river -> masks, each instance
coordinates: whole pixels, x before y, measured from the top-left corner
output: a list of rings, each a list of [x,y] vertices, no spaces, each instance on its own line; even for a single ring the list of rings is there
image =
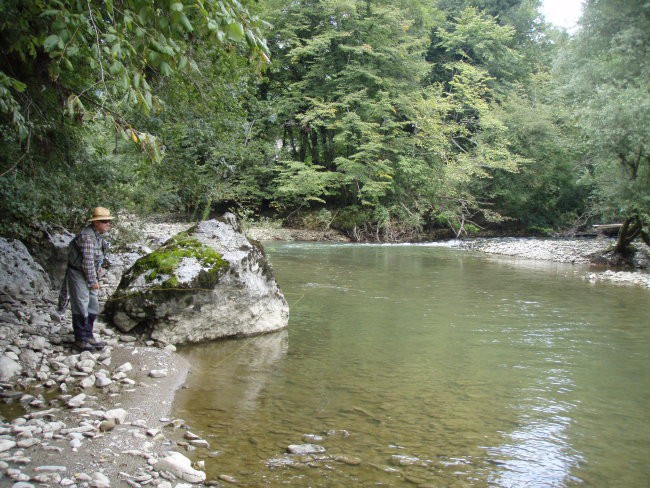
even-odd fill
[[[173,411],[211,444],[211,450],[189,453],[195,459],[203,459],[209,479],[224,475],[244,486],[293,486],[336,487],[363,486],[478,487],[647,487],[650,479],[650,295],[647,289],[603,283],[590,283],[580,277],[584,267],[539,261],[492,257],[436,246],[400,246],[280,243],[266,243],[267,253],[292,310],[289,327],[280,333],[182,348],[193,367],[185,386],[177,395]],[[309,456],[287,454],[288,445],[320,445],[326,452]]]

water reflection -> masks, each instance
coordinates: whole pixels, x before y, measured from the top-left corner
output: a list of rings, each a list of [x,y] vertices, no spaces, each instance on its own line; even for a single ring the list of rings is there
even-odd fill
[[[274,373],[277,364],[288,352],[288,334],[287,329],[274,333],[238,340],[230,340],[203,344],[186,348],[182,352],[193,365],[201,364],[210,365],[210,368],[192,368],[192,390],[202,398],[202,403],[214,410],[233,412],[243,415],[254,412],[258,405],[260,395]],[[177,408],[184,409],[182,402]],[[233,382],[233,377],[240,380]]]

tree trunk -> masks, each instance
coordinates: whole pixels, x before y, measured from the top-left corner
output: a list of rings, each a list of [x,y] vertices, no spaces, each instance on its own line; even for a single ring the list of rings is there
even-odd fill
[[[625,256],[631,253],[630,245],[633,240],[638,237],[642,230],[642,225],[641,220],[637,215],[626,218],[619,232],[616,245],[615,246],[614,251],[618,254]]]
[[[320,162],[318,143],[318,134],[316,129],[313,127],[310,135],[311,137],[311,154],[312,164],[316,165],[321,163]]]

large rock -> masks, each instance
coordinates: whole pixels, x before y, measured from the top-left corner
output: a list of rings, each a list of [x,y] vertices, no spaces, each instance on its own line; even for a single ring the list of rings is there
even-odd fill
[[[0,238],[0,287],[4,287],[12,295],[30,295],[39,297],[50,291],[50,284],[49,277],[40,265],[36,263],[23,243],[17,240],[11,239]]]
[[[167,241],[162,247],[138,260],[123,277],[117,290],[107,303],[106,314],[121,332],[128,332],[137,327],[140,332],[147,332],[153,339],[174,344],[203,341],[233,336],[247,336],[279,330],[287,326],[289,312],[287,303],[276,282],[271,268],[260,245],[250,241],[241,233],[233,216],[228,214],[221,219],[205,221]]]
[[[47,230],[43,229],[40,234],[39,238],[28,244],[31,254],[36,262],[41,265],[49,277],[53,288],[59,289],[65,276],[67,265],[68,246],[75,235],[66,230]]]

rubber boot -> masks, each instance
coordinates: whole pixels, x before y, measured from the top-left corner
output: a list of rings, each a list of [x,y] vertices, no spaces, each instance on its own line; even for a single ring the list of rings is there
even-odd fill
[[[72,321],[74,336],[75,340],[73,344],[76,349],[80,351],[91,351],[95,348],[86,342],[86,331],[88,319],[82,315],[74,314],[72,316]]]
[[[101,341],[95,340],[93,333],[94,323],[96,319],[97,315],[95,314],[89,314],[88,317],[85,337],[85,341],[96,349],[103,349],[106,344]]]

